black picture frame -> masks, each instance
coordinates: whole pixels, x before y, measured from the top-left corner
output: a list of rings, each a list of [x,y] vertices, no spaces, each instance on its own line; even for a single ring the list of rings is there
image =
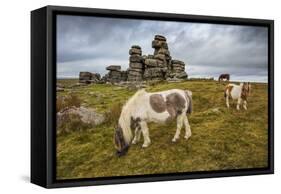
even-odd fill
[[[181,14],[161,13],[100,9],[53,6],[47,6],[31,12],[31,182],[38,185],[48,188],[111,184],[132,183],[139,182],[176,180],[202,178],[223,177],[248,175],[269,174],[274,174],[274,21],[270,20],[252,19],[225,17],[190,15]],[[223,170],[217,171],[177,173],[161,175],[149,175],[118,177],[82,179],[68,180],[57,180],[55,175],[56,167],[56,116],[55,112],[56,92],[56,14],[79,15],[141,19],[156,20],[192,22],[222,24],[262,26],[268,27],[269,32],[268,35],[268,59],[269,63],[268,70],[268,99],[269,103],[268,138],[268,167],[255,169]]]

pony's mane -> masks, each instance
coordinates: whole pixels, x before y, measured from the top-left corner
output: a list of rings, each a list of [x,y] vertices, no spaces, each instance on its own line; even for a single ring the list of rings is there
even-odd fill
[[[131,117],[132,112],[135,107],[136,109],[136,106],[135,106],[139,97],[145,94],[146,94],[145,88],[140,90],[138,90],[125,104],[122,109],[121,114],[119,120],[119,124],[122,129],[125,142],[128,144],[129,144],[132,138],[132,132],[130,127]]]
[[[145,89],[141,89],[139,90],[127,101],[123,107],[123,109],[127,109],[128,108],[133,104],[135,103],[137,98],[140,96],[141,96],[146,93]]]

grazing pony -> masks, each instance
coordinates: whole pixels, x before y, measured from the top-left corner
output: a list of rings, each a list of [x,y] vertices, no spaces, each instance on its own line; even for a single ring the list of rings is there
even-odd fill
[[[225,80],[229,81],[230,79],[230,75],[228,74],[221,74],[219,77],[218,81],[220,82],[221,81]]]
[[[238,109],[239,111],[241,102],[243,102],[243,107],[246,111],[247,109],[247,100],[250,93],[251,87],[250,83],[249,82],[247,83],[240,83],[240,85],[232,84],[228,84],[225,89],[224,92],[224,96],[226,100],[226,105],[229,109],[229,99],[230,97],[235,100],[239,100],[237,102],[237,111]]]
[[[159,92],[149,93],[143,89],[136,92],[127,102],[123,107],[118,121],[118,125],[115,131],[114,139],[118,157],[126,154],[131,143],[136,144],[140,140],[142,132],[144,139],[143,148],[148,147],[151,142],[149,135],[149,130],[147,124],[148,122],[163,123],[176,119],[177,121],[177,127],[176,132],[172,140],[174,142],[179,139],[180,131],[183,125],[185,126],[185,139],[188,139],[191,135],[191,131],[189,123],[186,114],[192,112],[192,92],[188,90],[173,89]],[[134,139],[131,130],[135,130],[135,134]]]

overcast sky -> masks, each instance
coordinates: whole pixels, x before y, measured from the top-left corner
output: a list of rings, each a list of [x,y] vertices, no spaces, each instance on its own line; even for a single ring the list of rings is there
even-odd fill
[[[252,81],[267,81],[268,53],[268,32],[267,28],[263,27],[228,25],[224,25],[197,23],[175,22],[123,19],[77,16],[61,16],[57,16],[57,77],[61,78],[68,77],[78,77],[80,71],[84,71],[97,72],[103,75],[106,73],[105,67],[109,65],[121,65],[123,70],[128,69],[129,48],[133,45],[140,45],[144,55],[153,54],[153,49],[150,44],[157,33],[166,36],[172,58],[181,60],[185,62],[187,74],[191,77],[213,77],[217,78],[221,73],[231,73],[231,80]]]

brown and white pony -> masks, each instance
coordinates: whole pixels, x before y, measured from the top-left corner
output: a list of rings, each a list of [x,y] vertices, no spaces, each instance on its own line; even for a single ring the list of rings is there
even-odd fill
[[[247,109],[247,100],[250,93],[251,87],[250,83],[249,82],[247,83],[240,83],[240,85],[232,84],[228,84],[225,89],[224,94],[224,96],[226,100],[226,105],[229,109],[229,98],[231,98],[235,100],[237,100],[237,105],[236,107],[239,111],[241,102],[243,103],[243,107],[246,111]]]
[[[229,81],[230,79],[230,75],[228,74],[221,74],[219,77],[218,82],[219,80],[219,82],[224,80]]]
[[[123,107],[119,119],[117,128],[115,129],[115,133],[114,138],[118,156],[124,155],[128,150],[130,144],[136,144],[140,139],[142,134],[144,138],[144,142],[142,146],[144,148],[149,146],[151,142],[149,135],[149,130],[147,124],[148,122],[163,123],[175,119],[177,120],[177,127],[176,132],[172,140],[174,143],[179,138],[181,129],[184,124],[185,128],[185,139],[188,139],[191,135],[191,131],[189,123],[186,114],[192,112],[192,92],[188,90],[173,89],[159,92],[149,93],[143,89],[136,92],[127,102]],[[133,139],[132,130],[136,131]]]

